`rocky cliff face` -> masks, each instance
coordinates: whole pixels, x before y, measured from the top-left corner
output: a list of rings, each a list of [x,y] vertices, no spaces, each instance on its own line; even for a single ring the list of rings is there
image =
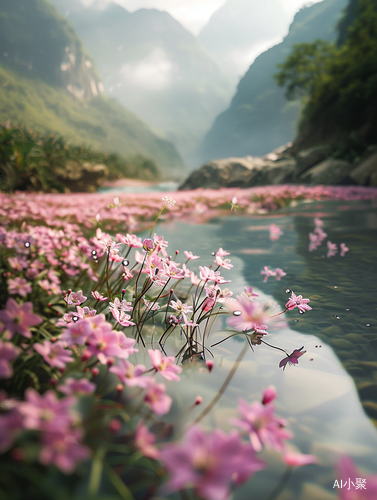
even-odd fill
[[[44,0],[1,0],[0,5],[1,12],[0,21],[0,63],[22,72],[31,76],[36,76],[51,84],[61,86],[68,90],[76,99],[87,100],[99,94],[103,88],[92,60],[72,28],[51,4]]]

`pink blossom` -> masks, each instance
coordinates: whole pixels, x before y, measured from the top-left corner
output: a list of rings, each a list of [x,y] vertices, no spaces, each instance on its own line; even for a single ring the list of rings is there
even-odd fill
[[[230,262],[232,261],[229,259],[224,259],[221,257],[217,255],[216,254],[215,260],[216,264],[221,267],[225,269],[229,269],[233,268],[233,266]]]
[[[126,356],[126,352],[129,355],[139,352],[138,349],[133,347],[136,342],[136,340],[127,337],[124,332],[113,330],[117,336],[118,340],[118,344],[121,348],[123,350],[124,356],[128,358],[128,356]]]
[[[168,246],[168,242],[164,240],[164,237],[162,236],[158,236],[155,232],[154,235],[154,241],[155,245],[160,247],[161,248],[165,248]]]
[[[322,220],[317,217],[316,218],[315,216],[314,221],[315,226],[319,228],[319,227],[323,227],[324,223]]]
[[[346,243],[340,243],[340,248],[341,252],[340,255],[342,258],[345,254],[345,253],[349,251],[349,248],[344,244]]]
[[[242,417],[231,421],[240,428],[249,434],[250,441],[255,451],[258,452],[262,450],[263,445],[278,451],[283,451],[284,447],[284,441],[292,437],[292,433],[285,429],[286,421],[278,416],[274,415],[275,408],[271,402],[264,405],[259,402],[254,402],[250,404],[241,399],[239,403],[238,411]]]
[[[11,447],[16,436],[22,431],[23,427],[23,423],[22,418],[17,408],[14,407],[5,413],[1,412],[0,415],[0,453],[4,453],[6,451]],[[11,400],[6,400],[2,402],[5,403]]]
[[[284,462],[288,465],[292,467],[301,466],[309,464],[313,464],[318,462],[317,458],[313,455],[302,454],[297,452],[286,452],[283,457]]]
[[[145,387],[149,381],[149,377],[141,377],[146,371],[145,365],[134,365],[126,360],[120,359],[118,362],[118,366],[112,366],[109,371],[117,375],[120,381],[129,386],[134,386]]]
[[[276,280],[280,281],[281,278],[287,275],[286,274],[281,268],[276,268],[274,274],[275,272],[275,276]]]
[[[88,297],[83,296],[82,290],[75,292],[70,291],[69,293],[64,296],[64,300],[68,305],[72,305],[75,306],[80,305],[86,301]]]
[[[251,477],[254,473],[264,467],[264,463],[259,460],[250,444],[244,444],[235,430],[228,435],[218,429],[209,434],[205,434],[199,427],[192,427],[186,432],[184,442],[180,444],[168,444],[160,453],[162,462],[170,474],[170,479],[166,486],[167,493],[193,487],[195,498],[202,498],[208,500],[225,500],[229,498],[231,491],[231,483],[241,484]]]
[[[271,270],[270,267],[266,266],[264,266],[264,268],[260,273],[261,275],[265,275],[264,282],[266,282],[267,281],[269,277],[271,277],[275,276],[274,271]]]
[[[10,279],[8,281],[8,288],[9,294],[15,295],[16,294],[26,297],[32,290],[30,283],[29,284],[25,278],[16,277],[18,278]]]
[[[230,255],[230,253],[224,250],[220,247],[218,251],[216,252],[216,256],[221,257],[221,258],[226,256],[229,255]]]
[[[229,300],[224,302],[228,310],[233,313],[233,317],[229,317],[227,321],[230,326],[239,331],[255,329],[260,329],[265,330],[265,323],[269,321],[269,316],[261,303],[252,300],[243,293],[237,297],[237,300]]]
[[[188,305],[187,303],[183,303],[179,300],[175,301],[171,300],[169,304],[170,307],[179,312],[183,312],[186,314],[193,312],[193,307]]]
[[[188,258],[187,259],[191,260],[195,260],[201,257],[192,254],[192,252],[184,251],[184,255]]]
[[[138,449],[143,453],[143,455],[156,460],[159,459],[159,451],[154,445],[156,441],[156,436],[149,431],[148,427],[143,424],[140,420],[137,425],[135,436],[135,444]]]
[[[312,310],[312,307],[309,306],[308,303],[311,299],[306,299],[302,297],[302,295],[297,296],[292,290],[291,296],[285,305],[286,309],[291,310],[292,310],[296,307],[297,307],[300,313],[304,313],[306,311]]]
[[[63,330],[63,334],[61,338],[62,341],[66,342],[68,346],[75,344],[80,345],[84,344],[88,336],[92,331],[92,323],[88,317],[84,319],[80,319],[71,323],[69,323],[67,329]]]
[[[165,387],[163,384],[159,384],[154,381],[154,379],[148,379],[146,387],[146,395],[145,393],[144,401],[157,415],[161,416],[169,412],[172,402],[172,398],[165,393]]]
[[[276,399],[277,395],[277,393],[275,387],[271,385],[272,386],[269,386],[264,390],[262,400],[262,404],[265,405],[271,402]]]
[[[8,378],[12,376],[13,372],[10,362],[17,358],[21,351],[21,349],[10,342],[3,342],[0,339],[0,378]]]
[[[130,247],[137,248],[141,248],[143,245],[141,238],[137,237],[136,235],[132,235],[128,234],[125,237],[118,233],[116,236],[117,237],[119,242],[127,244]]]
[[[259,296],[260,295],[253,292],[253,287],[251,286],[249,287],[245,287],[244,291],[243,293],[251,300]]]
[[[279,367],[283,367],[283,371],[284,370],[287,364],[287,363],[291,365],[294,364],[298,364],[298,358],[302,356],[302,355],[306,353],[306,351],[301,350],[305,347],[304,346],[299,349],[295,349],[289,356],[280,361],[279,366]]]
[[[96,389],[96,385],[85,378],[79,379],[75,379],[71,377],[65,379],[64,384],[57,387],[59,391],[67,396],[74,395],[74,394],[79,395],[88,395],[93,393]]]
[[[275,224],[271,224],[269,227],[270,235],[270,240],[274,241],[279,239],[281,235],[283,235],[284,234],[282,230]]]
[[[33,429],[51,432],[59,432],[63,428],[69,428],[77,417],[72,409],[76,399],[72,397],[66,397],[62,399],[58,400],[55,393],[51,390],[41,395],[32,388],[28,388],[25,393],[25,402],[22,402],[17,406],[24,419],[24,427],[28,429]]]
[[[115,357],[121,359],[126,359],[129,355],[128,349],[122,349],[119,344],[118,336],[116,331],[108,331],[102,329],[98,330],[94,330],[89,336],[87,340],[87,352],[93,356],[97,356],[97,358],[102,364],[106,364],[110,356],[111,357]]]
[[[68,349],[66,349],[66,345],[64,341],[60,340],[53,342],[46,340],[41,344],[34,344],[34,348],[44,359],[51,367],[65,368],[66,364],[75,361],[72,357],[72,352]]]
[[[40,462],[44,465],[48,466],[53,464],[66,474],[69,474],[73,472],[78,462],[90,457],[90,453],[89,449],[78,441],[79,433],[77,432],[67,432],[57,429],[56,431],[43,433],[42,438],[42,448],[39,457]]]
[[[158,350],[148,350],[148,353],[151,359],[152,365],[162,376],[168,380],[175,381],[180,380],[177,374],[181,372],[182,368],[174,364],[175,358],[172,356],[166,357],[162,357],[161,351],[157,349]]]
[[[109,299],[102,294],[97,291],[92,291],[91,294],[96,300],[101,301],[105,301]]]
[[[131,320],[131,316],[123,311],[117,309],[111,308],[110,307],[110,312],[111,312],[113,316],[119,324],[125,327],[133,326],[136,324],[133,322],[129,320]]]
[[[329,241],[327,241],[327,246],[328,250],[327,255],[328,258],[333,256],[336,255],[337,251],[338,251],[337,246],[336,244]]]
[[[35,326],[42,323],[42,317],[32,313],[33,304],[30,302],[25,303],[20,306],[13,298],[9,298],[6,304],[6,308],[4,310],[0,310],[0,320],[4,325],[8,335],[8,338],[12,338],[16,334],[20,334],[27,338],[31,337],[30,327]]]

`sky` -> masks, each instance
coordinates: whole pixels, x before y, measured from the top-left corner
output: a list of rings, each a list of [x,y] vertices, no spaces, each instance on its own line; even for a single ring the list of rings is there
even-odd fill
[[[187,29],[196,35],[208,21],[212,14],[220,7],[224,4],[226,0],[113,0],[132,12],[141,8],[155,8],[161,10],[167,11]],[[281,3],[293,19],[294,14],[300,9],[300,7],[306,4],[316,3],[322,0],[281,0]],[[94,2],[105,4],[111,0],[80,0],[85,4],[90,4]],[[259,3],[263,11],[263,0],[247,0],[251,2]]]

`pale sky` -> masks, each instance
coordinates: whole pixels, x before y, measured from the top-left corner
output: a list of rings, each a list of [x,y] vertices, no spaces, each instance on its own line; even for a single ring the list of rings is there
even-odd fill
[[[224,4],[226,0],[113,0],[132,12],[141,8],[155,8],[161,10],[167,11],[187,29],[193,33],[198,34],[202,27],[206,24],[213,13]],[[281,3],[293,19],[294,14],[298,11],[300,7],[306,4],[318,3],[320,0],[281,0]],[[97,3],[107,4],[110,0],[81,0],[84,4]],[[263,0],[248,0],[251,2],[257,2],[263,11]]]

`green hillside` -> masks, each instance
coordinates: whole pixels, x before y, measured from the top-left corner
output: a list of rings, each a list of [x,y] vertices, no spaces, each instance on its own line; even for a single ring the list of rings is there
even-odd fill
[[[171,143],[159,137],[144,123],[116,101],[103,95],[97,71],[72,27],[47,0],[0,0],[0,122],[9,121],[13,124],[36,128],[43,133],[52,131],[60,134],[74,144],[82,144],[100,150],[127,156],[142,155],[153,159],[164,173],[175,171],[177,176],[184,165],[181,158]]]
[[[288,102],[284,95],[284,90],[277,85],[273,76],[277,71],[277,64],[282,63],[291,50],[293,44],[304,42],[311,42],[319,38],[330,41],[335,40],[337,36],[336,27],[347,0],[324,0],[324,1],[301,9],[296,15],[288,33],[283,42],[273,47],[260,55],[251,66],[240,82],[236,93],[229,108],[217,117],[211,129],[206,136],[200,149],[200,156],[203,163],[211,159],[233,156],[262,155],[281,145],[293,140],[295,136],[301,107],[300,100]]]

